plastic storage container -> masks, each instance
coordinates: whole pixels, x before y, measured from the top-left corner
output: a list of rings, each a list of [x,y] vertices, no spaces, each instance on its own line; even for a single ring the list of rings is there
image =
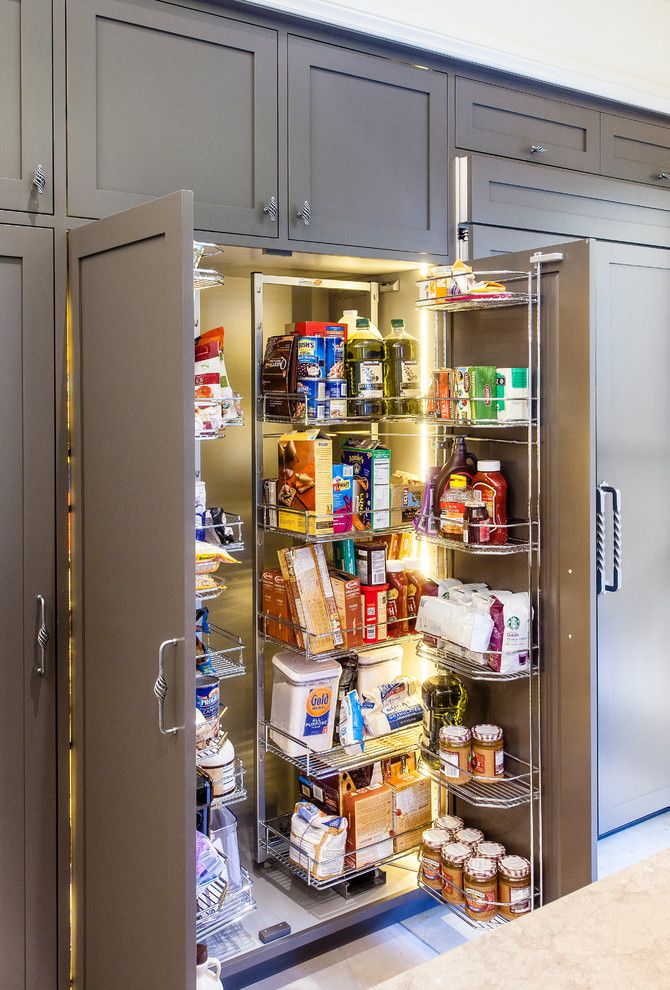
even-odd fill
[[[334,660],[324,660],[316,663],[293,651],[282,651],[273,656],[273,683],[271,713],[271,724],[296,739],[301,740],[312,750],[321,752],[330,749],[332,744],[338,688],[342,667]],[[305,750],[279,733],[270,730],[270,739],[289,756],[305,755]]]
[[[358,676],[357,687],[359,696],[364,693],[369,694],[382,684],[390,683],[394,678],[401,676],[402,672],[402,666],[403,650],[401,646],[387,646],[360,654],[358,660]]]

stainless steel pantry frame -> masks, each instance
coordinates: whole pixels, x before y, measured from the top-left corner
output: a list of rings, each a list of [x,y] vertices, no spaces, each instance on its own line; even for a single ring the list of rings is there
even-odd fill
[[[266,757],[265,670],[265,648],[267,643],[261,605],[260,584],[263,563],[265,527],[260,515],[263,504],[263,483],[264,403],[261,380],[261,371],[263,356],[264,305],[263,294],[265,286],[276,285],[281,286],[370,293],[370,318],[376,325],[378,318],[379,284],[375,281],[366,281],[298,276],[270,275],[257,272],[251,275],[252,342],[253,346],[252,364],[255,368],[252,399],[254,408],[252,458],[254,502],[253,588],[253,609],[255,620],[255,645],[254,658],[256,709],[256,862],[263,863],[266,858],[267,830],[264,825],[266,818],[266,780],[265,761]],[[378,435],[378,424],[370,422],[369,427],[371,435]],[[286,533],[287,538],[301,539],[301,533]]]

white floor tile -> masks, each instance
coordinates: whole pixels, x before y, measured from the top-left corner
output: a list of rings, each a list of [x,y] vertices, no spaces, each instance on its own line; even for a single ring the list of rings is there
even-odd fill
[[[598,843],[598,877],[602,878],[618,871],[670,846],[670,811],[602,839]]]

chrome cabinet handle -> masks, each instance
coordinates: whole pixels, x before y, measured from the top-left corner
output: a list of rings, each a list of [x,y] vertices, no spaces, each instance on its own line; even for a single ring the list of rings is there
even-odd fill
[[[39,593],[35,598],[39,608],[39,626],[36,636],[36,644],[40,652],[40,662],[36,669],[36,673],[40,676],[45,676],[47,671],[46,666],[47,657],[46,652],[50,636],[46,620],[46,609],[44,597]]]
[[[597,594],[620,591],[622,581],[621,528],[621,491],[603,481],[598,487],[596,493],[597,514],[596,525],[596,574]],[[612,561],[611,565],[612,581],[608,582],[605,572],[604,549],[605,537],[604,500],[606,496],[611,496],[612,502]]]
[[[670,171],[663,171],[658,174],[658,178],[659,180],[663,180],[665,181],[670,180]]]
[[[297,213],[297,218],[301,220],[306,228],[310,225],[312,217],[312,213],[310,205],[308,201],[305,201],[303,205]]]
[[[536,155],[544,154],[547,150],[546,147],[540,144],[532,144],[530,150],[531,154]]]
[[[42,195],[45,190],[47,179],[43,166],[40,164],[36,166],[33,177],[33,185],[37,188],[38,195]]]
[[[170,735],[184,729],[184,725],[167,728],[165,727],[164,716],[164,705],[168,690],[168,684],[165,676],[164,661],[164,651],[169,646],[176,646],[181,640],[177,638],[171,638],[160,644],[158,655],[158,661],[159,665],[158,674],[154,687],[154,693],[158,701],[159,729],[162,734],[166,735]]]
[[[277,201],[274,195],[272,195],[268,203],[263,204],[263,213],[273,222],[277,222],[279,210]]]

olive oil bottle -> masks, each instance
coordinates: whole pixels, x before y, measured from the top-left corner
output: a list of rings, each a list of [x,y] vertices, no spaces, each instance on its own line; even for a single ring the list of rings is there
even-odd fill
[[[376,327],[366,318],[357,318],[356,323],[356,330],[348,336],[345,345],[345,363],[348,393],[348,408],[350,416],[369,418],[381,417],[383,412],[384,378],[383,374],[384,346],[383,338]]]
[[[391,324],[392,330],[384,339],[384,411],[387,416],[418,416],[420,412],[420,390],[419,345],[415,338],[406,331],[404,319],[392,319]]]

